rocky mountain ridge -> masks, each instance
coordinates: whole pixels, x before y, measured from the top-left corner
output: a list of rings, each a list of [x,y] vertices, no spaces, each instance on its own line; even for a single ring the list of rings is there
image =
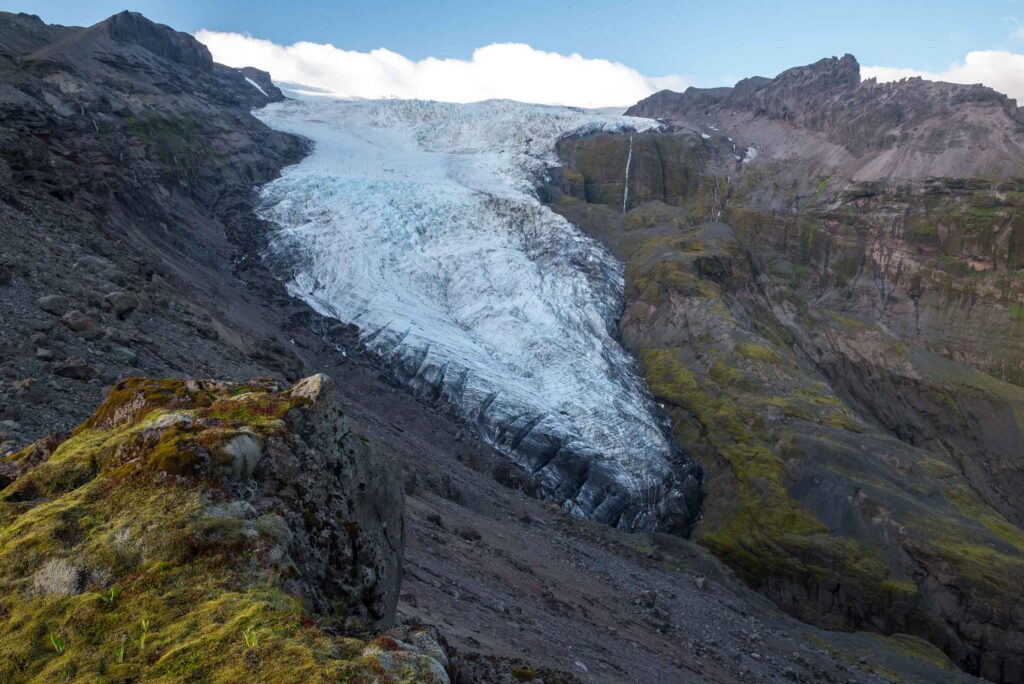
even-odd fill
[[[661,91],[632,106],[626,113],[673,122],[711,133],[710,126],[727,132],[739,145],[750,145],[769,158],[784,158],[807,173],[863,181],[941,177],[971,177],[994,178],[1019,177],[1024,170],[1024,116],[1015,101],[983,85],[964,85],[927,81],[917,77],[890,83],[878,83],[873,79],[861,80],[859,64],[851,54],[838,58],[827,58],[810,65],[788,69],[773,79],[758,77],[744,79],[731,88],[689,89],[683,93]]]
[[[917,637],[823,631],[781,614],[700,548],[678,537],[625,533],[574,518],[542,498],[538,481],[476,438],[469,426],[428,397],[414,397],[389,383],[387,363],[360,348],[350,325],[317,314],[286,293],[259,257],[267,229],[253,214],[254,189],[306,152],[304,142],[266,129],[247,111],[278,95],[265,74],[206,64],[197,42],[132,14],[87,28],[52,27],[24,14],[0,16],[0,175],[0,207],[1,431],[0,558],[6,590],[0,620],[9,631],[0,664],[16,681],[28,671],[91,678],[152,672],[168,680],[261,675],[269,681],[294,680],[296,661],[312,676],[372,667],[375,678],[408,679],[418,666],[458,681],[857,681],[968,681],[937,648]],[[405,550],[394,549],[394,482],[378,482],[385,494],[346,514],[353,475],[333,479],[315,464],[337,463],[348,474],[347,451],[398,467],[405,496]],[[336,398],[318,403],[345,412],[343,420],[322,414],[287,387],[320,370],[332,376]],[[378,514],[393,531],[366,539],[368,554],[349,552],[347,520],[376,531]],[[381,637],[397,597],[399,630]],[[164,609],[160,586],[187,600]],[[404,557],[402,586],[393,583],[397,558]],[[297,591],[307,605],[298,607],[282,594]],[[188,613],[198,596],[211,611]],[[207,648],[193,649],[188,635],[200,635]],[[413,627],[425,621],[439,626],[441,634]],[[25,610],[38,618],[12,621]]]

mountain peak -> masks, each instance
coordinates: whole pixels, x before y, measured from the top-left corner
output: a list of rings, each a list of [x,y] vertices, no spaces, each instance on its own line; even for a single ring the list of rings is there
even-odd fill
[[[110,38],[118,42],[137,45],[165,59],[190,67],[209,72],[213,67],[212,56],[208,49],[189,34],[177,31],[166,25],[153,22],[140,13],[128,11],[122,11],[97,24],[92,28],[106,31]]]
[[[785,87],[812,90],[823,93],[829,93],[836,90],[855,88],[860,82],[860,65],[854,56],[846,53],[842,58],[832,57],[824,58],[812,64],[788,69],[777,76],[772,82],[777,87]]]

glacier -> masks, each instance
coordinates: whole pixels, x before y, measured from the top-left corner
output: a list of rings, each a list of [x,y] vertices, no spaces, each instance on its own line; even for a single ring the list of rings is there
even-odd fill
[[[616,331],[623,298],[623,267],[604,247],[543,205],[535,190],[555,160],[555,144],[561,137],[601,131],[644,131],[659,125],[654,121],[585,110],[502,101],[462,104],[399,100],[359,101],[312,99],[272,104],[253,113],[273,128],[312,140],[312,154],[260,189],[260,215],[275,225],[267,253],[273,263],[288,265],[284,276],[291,294],[306,301],[318,312],[358,326],[363,344],[388,361],[395,377],[427,398],[447,401],[495,447],[535,474],[546,490],[573,513],[627,529],[654,529],[684,533],[695,518],[699,501],[699,470],[673,447],[662,418],[629,356],[617,342]]]

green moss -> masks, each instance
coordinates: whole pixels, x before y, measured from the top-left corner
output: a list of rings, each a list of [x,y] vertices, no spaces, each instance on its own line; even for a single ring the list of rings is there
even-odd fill
[[[712,371],[709,377],[715,384],[706,388],[681,360],[682,349],[645,349],[639,355],[642,368],[654,395],[685,409],[703,427],[701,431],[728,465],[735,480],[736,494],[729,497],[731,506],[728,516],[704,531],[700,541],[751,580],[759,583],[772,575],[786,576],[813,583],[829,577],[843,577],[844,581],[860,583],[864,591],[882,601],[892,599],[877,585],[889,577],[888,567],[878,556],[850,540],[833,536],[826,527],[791,498],[783,485],[783,464],[778,455],[766,446],[773,441],[758,426],[756,415],[728,396],[722,388],[736,383],[730,374]],[[793,399],[768,399],[795,411]],[[869,567],[862,567],[866,558],[871,560]]]
[[[815,193],[813,198],[811,201],[815,204],[820,201],[831,180],[831,176],[825,176],[820,178],[815,188]]]
[[[233,396],[229,389],[171,380],[132,380],[117,385],[97,412],[57,449],[50,459],[0,493],[0,681],[112,681],[209,682],[382,681],[379,645],[337,635],[340,626],[323,617],[316,623],[282,586],[288,572],[267,556],[279,544],[278,525],[260,518],[245,530],[240,519],[206,513],[212,500],[230,499],[215,477],[224,464],[216,454],[217,446],[240,430],[268,437],[281,432],[283,415],[297,403],[286,393],[250,390]],[[402,663],[385,671],[390,681],[417,681],[421,671],[415,663]],[[59,653],[51,636],[67,646]]]
[[[894,596],[910,597],[915,596],[918,592],[917,586],[912,582],[905,580],[901,580],[887,579],[880,584],[880,590],[885,593]]]
[[[538,677],[536,673],[533,669],[526,667],[518,667],[513,669],[511,673],[514,679],[521,682],[529,682],[534,680]]]
[[[197,172],[203,160],[213,154],[200,136],[200,130],[209,129],[208,123],[191,116],[172,118],[166,116],[144,115],[142,116],[131,116],[126,119],[127,126],[133,135],[151,151],[151,155],[162,163],[165,171],[190,181]]]
[[[926,662],[940,669],[956,671],[956,667],[944,653],[934,645],[918,637],[907,634],[898,633],[885,637],[878,635],[872,635],[873,638],[899,653],[916,660]]]
[[[944,672],[959,672],[957,668],[943,652],[931,643],[913,635],[898,633],[886,636],[862,632],[858,641],[845,640],[843,648],[838,648],[836,644],[816,634],[809,634],[806,639],[815,647],[825,649],[835,657],[868,672],[872,672],[892,682],[913,682],[923,684],[930,684],[939,676],[945,677]],[[922,664],[935,669],[931,671],[922,668]]]
[[[765,363],[776,364],[781,360],[777,352],[766,346],[753,343],[742,343],[735,345],[733,352],[744,358],[755,360]]]

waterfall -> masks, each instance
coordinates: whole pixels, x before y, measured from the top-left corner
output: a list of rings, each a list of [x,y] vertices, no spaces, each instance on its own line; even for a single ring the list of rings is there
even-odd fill
[[[629,144],[627,160],[625,168],[624,189],[624,195],[623,200],[622,213],[626,213],[628,200],[628,184],[630,165],[631,165],[633,137],[629,136]]]

